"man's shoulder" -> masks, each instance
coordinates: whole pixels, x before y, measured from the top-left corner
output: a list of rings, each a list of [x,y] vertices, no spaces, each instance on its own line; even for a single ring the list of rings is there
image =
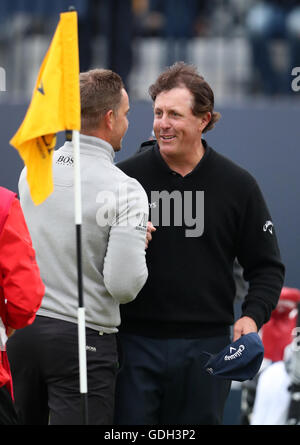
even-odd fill
[[[214,162],[216,166],[222,173],[222,177],[231,178],[234,182],[239,181],[237,182],[242,182],[245,184],[253,185],[256,181],[253,175],[245,168],[226,156],[220,153],[215,151],[214,154]]]

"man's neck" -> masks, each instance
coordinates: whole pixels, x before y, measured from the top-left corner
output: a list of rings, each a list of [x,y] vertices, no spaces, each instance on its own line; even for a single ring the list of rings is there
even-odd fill
[[[172,170],[178,173],[183,177],[190,173],[198,164],[204,155],[205,153],[205,149],[201,141],[201,146],[196,150],[188,153],[184,156],[169,156],[161,152],[162,157],[169,167]]]
[[[111,144],[111,141],[107,133],[102,131],[96,130],[94,130],[89,131],[81,131],[81,134],[88,136],[90,136],[98,138],[103,140]]]

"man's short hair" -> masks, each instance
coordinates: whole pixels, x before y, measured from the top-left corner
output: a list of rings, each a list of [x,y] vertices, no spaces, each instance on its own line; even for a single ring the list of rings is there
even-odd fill
[[[122,79],[118,74],[110,70],[104,69],[94,69],[87,72],[80,73],[80,87],[81,109],[81,130],[85,131],[89,131],[97,129],[101,120],[109,110],[116,112],[120,104],[122,96],[122,90],[124,86]]]
[[[214,112],[214,94],[211,88],[201,75],[198,74],[196,67],[188,65],[183,62],[177,62],[161,74],[157,79],[155,83],[150,86],[149,93],[153,101],[155,101],[157,96],[164,91],[168,91],[174,88],[183,87],[187,88],[191,93],[193,95],[194,101],[192,108],[192,113],[196,116],[201,116],[207,112],[211,112],[211,120],[203,131],[206,132],[212,129],[221,116],[219,112]]]

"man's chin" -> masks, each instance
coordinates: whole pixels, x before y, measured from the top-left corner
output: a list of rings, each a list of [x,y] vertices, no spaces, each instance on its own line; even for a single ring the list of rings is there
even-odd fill
[[[159,145],[160,147],[160,151],[170,155],[178,153],[177,152],[177,146],[174,144],[165,144],[163,143]]]

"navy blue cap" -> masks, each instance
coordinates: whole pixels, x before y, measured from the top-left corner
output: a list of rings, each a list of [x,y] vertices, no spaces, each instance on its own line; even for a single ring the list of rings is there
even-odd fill
[[[255,377],[259,370],[264,356],[264,348],[261,339],[257,333],[250,333],[240,337],[239,339],[225,347],[222,351],[214,355],[206,352],[202,352],[209,357],[209,358],[204,367],[207,373],[220,378],[241,381],[249,380]]]

